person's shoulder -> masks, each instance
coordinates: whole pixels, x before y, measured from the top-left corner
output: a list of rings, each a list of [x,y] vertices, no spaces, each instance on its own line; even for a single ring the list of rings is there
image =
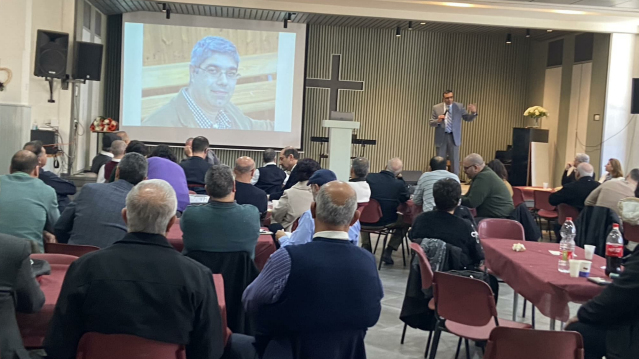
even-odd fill
[[[5,259],[0,262],[4,262],[10,260],[22,260],[30,255],[31,248],[30,244],[28,240],[5,234],[0,234],[0,252]]]
[[[237,204],[238,208],[246,215],[256,215],[259,217],[260,214],[258,208],[251,204]]]

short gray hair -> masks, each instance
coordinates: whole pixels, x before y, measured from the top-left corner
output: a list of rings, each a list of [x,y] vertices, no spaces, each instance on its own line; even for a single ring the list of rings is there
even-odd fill
[[[119,171],[119,179],[124,180],[134,185],[136,185],[145,179],[147,175],[148,169],[148,163],[146,158],[142,155],[138,153],[132,152],[126,154],[120,161],[118,165]]]
[[[168,224],[172,217],[176,215],[177,207],[177,200],[175,191],[169,183],[163,180],[156,179],[139,182],[129,193],[126,198],[126,203],[128,232],[140,232],[165,235]]]
[[[277,156],[277,152],[273,149],[269,149],[271,148],[267,149],[263,152],[263,158],[264,164],[272,162],[274,162]]]
[[[370,166],[369,162],[366,158],[362,157],[356,157],[352,162],[352,167],[354,175],[358,178],[363,178],[367,176],[369,172]]]
[[[357,208],[357,197],[354,191],[353,191],[351,196],[341,205],[334,203],[331,197],[326,191],[329,186],[325,185],[320,188],[315,199],[316,207],[316,218],[325,224],[336,226],[348,226],[353,218],[355,212]]]
[[[593,176],[594,172],[593,166],[588,163],[581,163],[577,166],[577,170],[581,178],[582,177],[586,177]]]
[[[578,153],[575,157],[575,161],[581,163],[588,163],[590,162],[590,158],[589,155],[582,153]]]
[[[111,151],[114,156],[120,156],[124,154],[127,146],[126,142],[122,140],[115,140],[117,141],[113,141],[111,147]]]
[[[213,165],[207,172],[205,176],[206,190],[207,194],[212,198],[217,199],[223,198],[229,195],[233,191],[234,185],[234,179],[232,171],[228,165]]]
[[[387,171],[392,172],[395,176],[399,175],[402,171],[403,164],[400,158],[396,157],[391,159],[390,159],[387,164]]]
[[[471,165],[475,165],[480,166],[485,164],[483,159],[480,155],[476,153],[473,153],[469,155],[464,159]]]

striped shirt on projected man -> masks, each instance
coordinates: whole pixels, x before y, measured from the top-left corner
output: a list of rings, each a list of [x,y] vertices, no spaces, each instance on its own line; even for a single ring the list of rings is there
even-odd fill
[[[430,172],[423,173],[418,181],[413,198],[415,205],[422,205],[423,212],[431,211],[435,206],[433,195],[433,185],[438,181],[445,178],[451,178],[459,182],[459,179],[457,175],[446,170],[447,166],[446,159],[435,155],[430,161]]]

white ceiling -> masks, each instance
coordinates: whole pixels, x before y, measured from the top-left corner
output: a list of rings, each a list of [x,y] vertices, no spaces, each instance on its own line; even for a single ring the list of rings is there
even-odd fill
[[[573,6],[582,7],[586,6],[622,9],[630,9],[639,10],[639,1],[635,0],[507,0],[504,2],[512,2],[517,3],[526,2],[539,4],[540,3],[546,4],[563,5],[569,5]]]

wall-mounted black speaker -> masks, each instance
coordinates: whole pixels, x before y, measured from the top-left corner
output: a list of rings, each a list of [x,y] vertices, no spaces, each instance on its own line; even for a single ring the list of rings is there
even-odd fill
[[[631,110],[631,114],[639,114],[639,78],[634,78],[632,84],[632,93]]]
[[[102,61],[103,45],[93,43],[78,41],[75,44],[74,54],[73,77],[75,79],[79,79],[99,81],[101,77]]]
[[[69,34],[65,33],[43,30],[38,30],[37,34],[35,54],[35,58],[34,75],[40,77],[57,78],[61,79],[66,77],[66,73],[69,41]]]

